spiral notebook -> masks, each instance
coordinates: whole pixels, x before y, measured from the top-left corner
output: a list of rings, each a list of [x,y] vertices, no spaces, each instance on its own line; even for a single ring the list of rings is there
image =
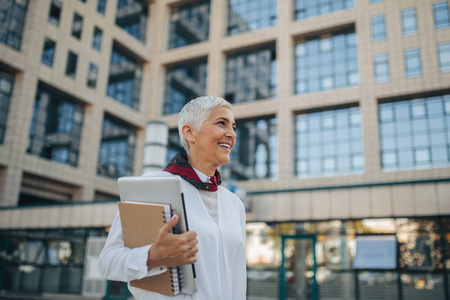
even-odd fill
[[[118,185],[120,194],[121,202],[132,201],[151,203],[169,204],[173,213],[178,215],[178,221],[174,228],[175,232],[179,234],[189,231],[187,211],[186,210],[181,177],[169,174],[168,176],[155,177],[137,176],[129,176],[118,178]],[[198,289],[195,268],[195,264],[188,264],[177,267],[180,277],[181,289],[180,293],[192,295],[196,293]],[[145,223],[143,226],[151,227],[153,225]],[[135,216],[140,213],[137,211],[133,218],[137,219]],[[154,238],[158,235],[156,231]],[[146,241],[145,245],[150,244]]]
[[[170,204],[153,203],[145,202],[128,201],[118,203],[125,246],[130,248],[134,248],[152,244],[156,241],[159,229],[171,218],[172,213]],[[131,286],[171,296],[175,296],[181,291],[179,268],[168,268],[168,270],[162,274],[146,277],[139,280],[130,281]]]

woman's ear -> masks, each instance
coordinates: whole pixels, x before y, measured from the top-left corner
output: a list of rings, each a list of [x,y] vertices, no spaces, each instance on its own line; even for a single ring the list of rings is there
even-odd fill
[[[195,141],[195,130],[190,124],[186,124],[182,126],[182,133],[186,140],[190,143],[196,142]]]

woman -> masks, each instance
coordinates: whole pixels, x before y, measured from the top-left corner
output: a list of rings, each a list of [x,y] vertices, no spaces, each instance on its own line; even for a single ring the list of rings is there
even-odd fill
[[[179,114],[178,128],[182,144],[188,156],[178,154],[173,158],[164,171],[147,173],[142,176],[171,176],[178,175],[182,177],[188,219],[191,231],[176,235],[170,233],[170,229],[177,223],[177,217],[172,218],[160,231],[156,241],[153,245],[132,249],[124,247],[120,218],[117,214],[114,220],[104,248],[101,253],[98,268],[103,277],[109,280],[124,281],[128,282],[137,279],[158,274],[167,270],[166,268],[195,263],[198,287],[198,291],[195,295],[178,294],[175,299],[217,300],[242,300],[246,298],[246,267],[244,241],[245,237],[245,212],[243,204],[235,194],[220,186],[221,180],[217,167],[230,162],[230,153],[235,143],[235,120],[229,103],[220,97],[199,97],[186,104]],[[174,299],[171,297],[129,286],[130,291],[138,299]]]

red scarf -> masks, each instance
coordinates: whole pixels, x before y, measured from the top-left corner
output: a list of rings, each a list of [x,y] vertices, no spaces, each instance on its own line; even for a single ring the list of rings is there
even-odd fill
[[[175,155],[164,170],[175,175],[179,175],[180,176],[198,189],[202,190],[211,191],[217,191],[218,187],[221,183],[221,177],[219,171],[216,169],[214,177],[210,177],[211,183],[202,182],[195,171],[190,165],[186,156],[181,153],[177,153],[179,154]]]

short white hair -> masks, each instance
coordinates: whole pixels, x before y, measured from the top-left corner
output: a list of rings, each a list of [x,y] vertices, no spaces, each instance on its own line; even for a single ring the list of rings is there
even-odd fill
[[[189,143],[185,138],[182,132],[182,127],[186,124],[193,126],[196,131],[200,131],[201,127],[203,123],[209,116],[212,110],[217,107],[226,107],[231,110],[232,107],[230,103],[222,98],[213,96],[201,96],[190,101],[183,107],[179,114],[178,125],[178,129],[181,143],[187,154],[189,157]]]

